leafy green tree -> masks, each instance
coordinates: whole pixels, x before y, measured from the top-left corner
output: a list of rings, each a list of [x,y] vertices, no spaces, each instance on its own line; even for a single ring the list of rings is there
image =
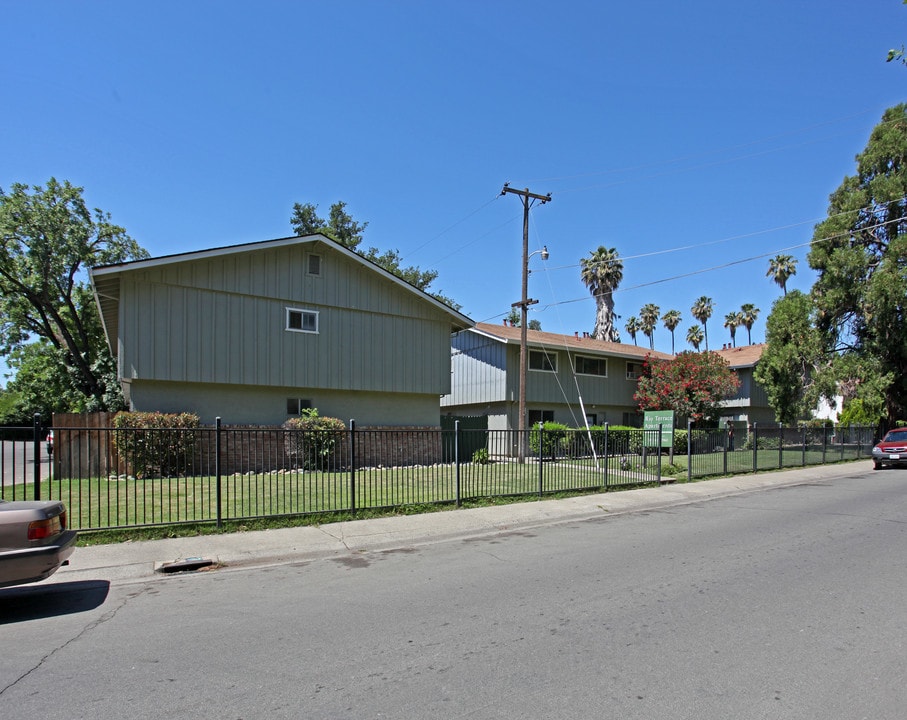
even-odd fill
[[[513,327],[521,327],[521,315],[520,311],[513,307],[507,317],[508,323]],[[530,330],[541,331],[542,327],[541,322],[537,319],[533,319],[528,321],[527,328]]]
[[[45,422],[49,421],[55,412],[77,412],[85,410],[88,398],[74,388],[64,358],[64,353],[46,340],[40,339],[14,348],[7,359],[8,366],[16,373],[7,386],[7,399],[4,410],[0,415],[0,422],[22,426],[31,425],[34,413],[38,413]]]
[[[657,360],[647,356],[634,398],[642,410],[674,410],[678,416],[687,418],[695,422],[716,418],[720,412],[722,402],[733,395],[739,387],[739,381],[726,360],[716,353],[706,351],[702,353],[685,351],[670,360]]]
[[[691,309],[691,313],[695,319],[699,321],[702,325],[704,342],[706,352],[709,348],[708,345],[707,322],[711,316],[713,311],[713,300],[706,296],[702,296],[695,301]]]
[[[611,342],[620,342],[619,334],[614,324],[614,306],[613,295],[623,278],[623,264],[616,249],[600,246],[597,250],[590,252],[590,257],[580,259],[582,281],[596,301],[596,318],[592,336],[596,339]]]
[[[649,339],[650,349],[654,351],[654,330],[658,322],[660,314],[660,309],[656,304],[648,303],[641,308],[640,313],[640,323],[643,334]]]
[[[746,303],[741,306],[740,314],[742,321],[742,325],[746,327],[748,344],[752,345],[751,334],[751,330],[761,310],[751,303]]]
[[[661,319],[666,329],[668,329],[671,335],[672,343],[672,348],[671,353],[675,354],[675,338],[674,334],[675,330],[679,325],[682,320],[681,312],[673,309],[665,312]]]
[[[884,407],[874,407],[860,398],[855,398],[845,405],[838,416],[838,423],[847,426],[876,426],[883,419],[884,411]]]
[[[880,429],[891,427],[886,418],[886,395],[892,380],[891,374],[883,371],[878,360],[858,357],[854,354],[845,353],[834,356],[834,373],[827,384],[833,387],[842,400],[842,409],[840,422],[849,424],[872,425],[881,425]],[[829,397],[831,391],[826,388],[825,396]]]
[[[885,111],[881,123],[874,128],[864,151],[857,156],[857,173],[849,177],[831,194],[827,219],[816,226],[808,261],[818,276],[811,292],[817,309],[816,323],[827,349],[846,359],[853,377],[868,379],[872,376],[882,384],[886,420],[890,424],[907,416],[907,273],[904,266],[907,255],[907,105],[900,104]]]
[[[766,274],[767,277],[771,277],[782,289],[784,294],[787,295],[786,284],[788,279],[796,274],[797,260],[792,256],[784,254],[780,254],[769,260],[769,268]]]
[[[82,196],[83,189],[51,178],[45,187],[14,184],[7,193],[0,189],[0,353],[7,355],[35,340],[43,340],[55,349],[57,361],[65,367],[70,390],[87,399],[84,405],[102,410],[118,408],[122,402],[116,380],[109,372],[112,362],[86,273],[89,267],[147,257],[147,253],[101,210],[89,211]],[[38,360],[26,353],[17,358],[21,369],[40,375]],[[34,350],[38,356],[45,356],[49,349],[42,345]],[[23,377],[18,385],[23,386],[35,379]],[[43,406],[56,404],[54,398],[48,398]]]
[[[689,344],[692,345],[695,350],[698,351],[703,341],[703,331],[701,327],[696,325],[689,327],[686,335],[686,339]]]
[[[809,295],[795,290],[775,302],[766,324],[766,346],[754,371],[754,378],[765,390],[769,404],[779,422],[789,424],[810,416],[825,388],[822,382],[827,382],[831,358],[825,353],[823,341],[813,324],[813,307]]]
[[[640,320],[635,316],[631,316],[625,323],[625,329],[632,338],[634,345],[637,345],[637,335],[641,328]]]
[[[291,218],[291,225],[297,236],[302,236],[317,233],[323,234],[352,250],[356,250],[362,241],[364,232],[369,222],[359,223],[354,220],[350,214],[346,212],[346,202],[339,201],[330,206],[328,222],[317,215],[317,205],[309,203],[303,204],[295,203],[293,207],[293,214]]]
[[[358,223],[346,210],[346,203],[341,200],[331,205],[327,222],[317,215],[317,205],[295,203],[290,222],[293,230],[297,236],[301,236],[320,233],[364,257],[384,269],[456,310],[462,306],[440,293],[429,291],[429,286],[438,278],[438,272],[433,270],[424,271],[416,266],[403,266],[403,259],[398,250],[390,250],[382,251],[375,247],[369,247],[365,252],[359,249],[368,222]]]

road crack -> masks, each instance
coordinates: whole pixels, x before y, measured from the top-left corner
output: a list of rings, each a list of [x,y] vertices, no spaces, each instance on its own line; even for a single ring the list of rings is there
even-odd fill
[[[145,588],[138,592],[129,594],[115,607],[109,610],[86,626],[73,637],[44,655],[30,668],[4,687],[0,688],[0,698],[9,690],[17,685],[39,669],[57,654],[79,640],[92,630],[111,620],[133,599],[143,594],[149,588]]]

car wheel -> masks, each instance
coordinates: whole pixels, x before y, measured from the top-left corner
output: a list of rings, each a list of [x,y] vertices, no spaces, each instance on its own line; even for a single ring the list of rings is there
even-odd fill
[[[881,469],[881,463],[874,461],[873,464],[873,469],[877,471],[877,470]]]

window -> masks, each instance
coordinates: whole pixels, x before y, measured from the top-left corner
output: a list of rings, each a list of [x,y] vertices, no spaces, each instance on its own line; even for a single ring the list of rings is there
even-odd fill
[[[624,412],[622,415],[622,425],[629,427],[641,428],[643,424],[643,415],[636,413]]]
[[[589,426],[596,426],[597,422],[597,415],[593,413],[586,413],[586,421]]]
[[[536,425],[540,422],[554,422],[554,413],[550,410],[528,410],[528,421],[530,426]]]
[[[633,380],[637,379],[642,376],[643,369],[643,365],[639,363],[628,362],[626,375],[627,379]]]
[[[290,331],[309,333],[318,333],[318,312],[291,308],[286,308],[287,313],[286,324],[286,329]]]
[[[312,401],[307,399],[293,398],[287,398],[286,403],[286,411],[288,416],[298,416],[303,409],[310,409],[312,406]]]
[[[554,353],[549,353],[541,351],[529,351],[528,365],[529,369],[533,370],[553,372],[557,372],[557,355]]]
[[[578,374],[591,375],[603,377],[607,377],[607,358],[597,358],[581,356],[575,356],[575,372]]]
[[[307,274],[316,276],[321,274],[321,256],[311,253],[307,254]]]

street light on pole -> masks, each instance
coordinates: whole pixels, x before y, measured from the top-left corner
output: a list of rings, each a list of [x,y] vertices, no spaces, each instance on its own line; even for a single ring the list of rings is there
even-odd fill
[[[511,306],[519,306],[521,310],[520,357],[519,380],[518,459],[521,464],[526,458],[527,436],[526,385],[528,360],[527,345],[527,307],[539,301],[528,298],[528,282],[530,253],[528,249],[529,209],[533,200],[538,200],[541,205],[551,201],[551,194],[541,195],[530,193],[529,189],[517,190],[510,188],[506,182],[501,193],[503,195],[509,193],[519,195],[522,199],[524,211],[523,216],[522,290],[520,301]],[[531,254],[540,253],[544,259],[548,258],[547,246],[541,251],[537,251]]]

